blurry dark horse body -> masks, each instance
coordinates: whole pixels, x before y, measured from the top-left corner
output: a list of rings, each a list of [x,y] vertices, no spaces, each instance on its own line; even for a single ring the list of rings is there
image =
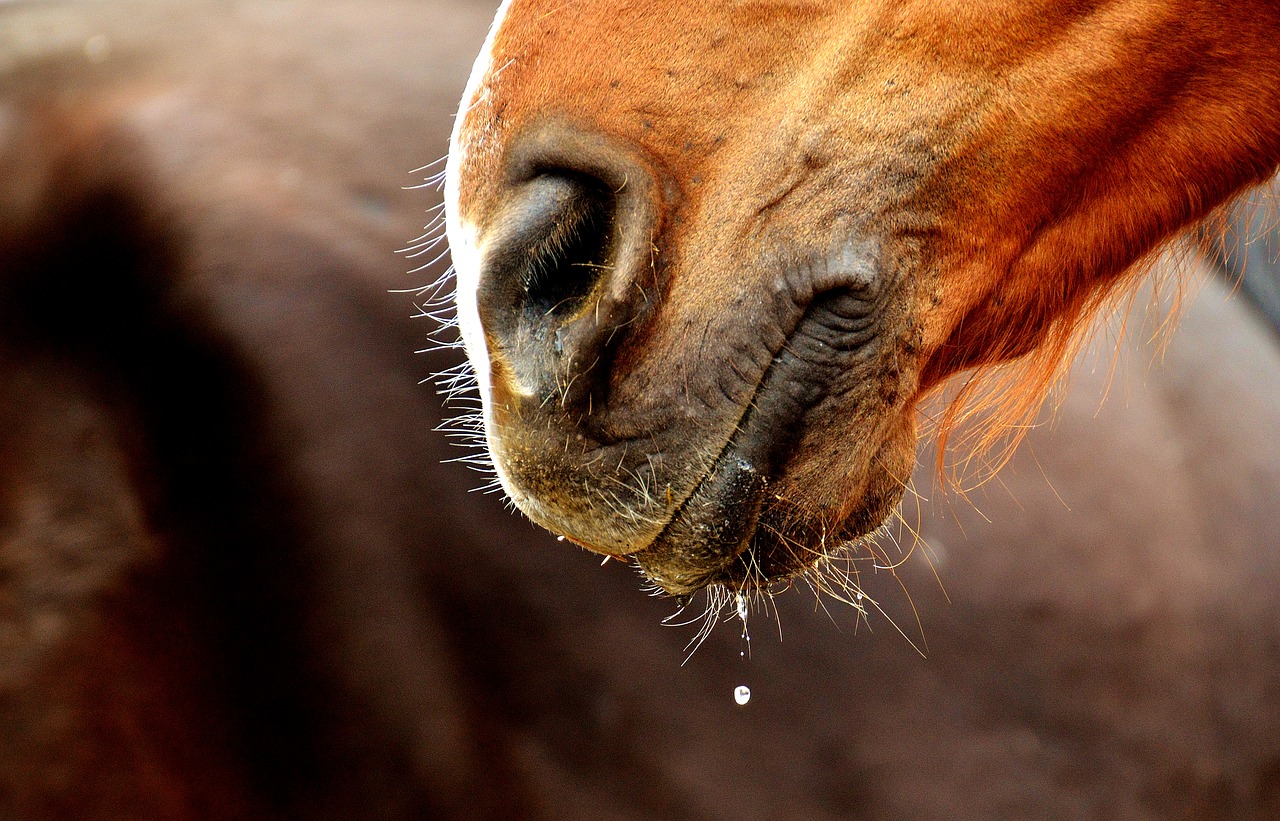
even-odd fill
[[[878,616],[832,607],[829,617],[796,592],[750,618],[754,655],[742,662],[737,628],[717,631],[683,668],[688,630],[659,628],[671,602],[637,595],[631,570],[565,549],[478,493],[435,428],[447,415],[420,377],[457,364],[454,352],[412,356],[434,328],[388,291],[431,280],[388,252],[416,234],[434,194],[399,191],[410,170],[442,151],[460,87],[491,10],[446,2],[174,2],[0,4],[0,755],[0,817],[23,819],[423,818],[704,819],[1276,818],[1280,813],[1280,560],[1275,549],[1280,346],[1228,287],[1209,277],[1157,367],[1131,332],[1100,411],[1113,343],[1101,344],[1101,368],[1080,368],[1051,428],[1035,428],[1011,465],[969,503],[922,502],[921,531],[947,595],[919,550],[892,575],[864,573],[863,587],[918,643],[917,614],[929,647],[924,659]],[[755,695],[740,709],[730,693],[745,682]]]

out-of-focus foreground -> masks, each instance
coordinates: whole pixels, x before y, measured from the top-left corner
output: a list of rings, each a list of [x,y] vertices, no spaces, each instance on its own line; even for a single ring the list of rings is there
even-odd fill
[[[1270,818],[1280,816],[1280,354],[1275,335],[1221,282],[1207,278],[1161,357],[1151,353],[1139,310],[1124,343],[1104,338],[1076,374],[1051,426],[1034,429],[1008,469],[966,498],[934,491],[927,453],[905,519],[925,540],[893,573],[858,562],[870,614],[794,589],[750,615],[750,659],[737,624],[722,625],[683,667],[692,628],[661,627],[674,602],[643,596],[633,572],[567,548],[504,511],[498,498],[466,492],[484,479],[444,460],[458,454],[435,429],[449,415],[422,377],[457,364],[456,351],[414,356],[434,329],[397,290],[435,279],[392,252],[418,234],[438,196],[407,172],[442,155],[456,102],[493,10],[484,1],[123,2],[19,2],[0,5],[0,819],[463,818],[703,819]],[[740,683],[754,692],[744,708],[731,695]]]

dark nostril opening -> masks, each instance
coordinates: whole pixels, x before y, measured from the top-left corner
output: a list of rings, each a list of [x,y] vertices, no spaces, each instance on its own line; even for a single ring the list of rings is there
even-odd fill
[[[556,330],[576,315],[610,269],[614,239],[615,195],[604,183],[591,177],[570,171],[542,172],[516,188],[487,259],[479,293],[480,309],[487,327],[508,345],[522,346],[552,339]]]
[[[615,356],[659,299],[661,284],[656,244],[663,193],[647,160],[630,145],[556,121],[549,121],[514,139],[493,205],[481,229],[481,259],[475,289],[476,308],[490,356],[493,387],[512,389],[503,401],[523,403],[524,411],[589,415],[608,404],[609,373]]]
[[[528,226],[530,232],[527,261],[522,274],[525,304],[524,309],[530,321],[562,318],[576,313],[608,268],[613,236],[613,216],[615,209],[612,193],[599,181],[574,174],[547,174],[533,180]]]

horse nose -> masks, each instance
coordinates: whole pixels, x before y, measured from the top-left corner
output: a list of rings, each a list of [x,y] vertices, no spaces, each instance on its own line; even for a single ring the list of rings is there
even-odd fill
[[[602,386],[596,376],[607,364],[611,350],[655,299],[658,285],[654,249],[658,204],[654,177],[635,156],[604,139],[557,127],[541,131],[516,146],[490,237],[485,239],[476,297],[478,312],[490,351],[495,390],[505,381],[514,393],[547,408],[553,400],[562,410],[584,406],[589,411]]]

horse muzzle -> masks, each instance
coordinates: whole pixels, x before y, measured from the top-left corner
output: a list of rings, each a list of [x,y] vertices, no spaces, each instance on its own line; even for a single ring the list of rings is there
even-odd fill
[[[735,248],[751,276],[700,287],[697,269],[662,252],[681,220],[680,196],[664,183],[660,165],[633,147],[553,121],[511,140],[499,183],[477,213],[472,268],[459,267],[459,313],[476,319],[464,332],[471,359],[483,362],[486,435],[499,477],[512,500],[535,522],[599,553],[632,556],[651,579],[672,594],[690,593],[714,583],[757,587],[808,567],[831,544],[877,527],[902,485],[870,480],[861,455],[826,471],[827,499],[801,489],[788,477],[814,453],[813,437],[841,429],[830,418],[860,419],[883,429],[898,417],[900,391],[885,399],[878,386],[892,354],[882,319],[897,293],[877,240],[853,229],[828,247],[759,255],[751,248]]]

